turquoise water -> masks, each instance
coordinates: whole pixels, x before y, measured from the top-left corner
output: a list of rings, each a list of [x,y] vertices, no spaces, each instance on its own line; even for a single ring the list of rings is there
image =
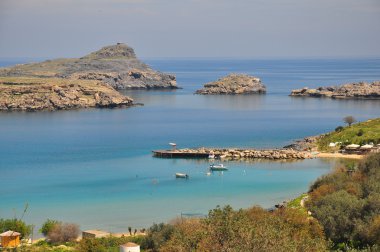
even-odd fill
[[[112,231],[126,231],[128,226],[139,228],[148,226],[155,222],[167,221],[184,213],[205,213],[217,205],[231,204],[235,208],[251,206],[257,204],[268,207],[306,191],[311,182],[334,167],[335,160],[317,159],[293,162],[228,162],[229,171],[206,176],[208,160],[174,159],[160,159],[151,157],[151,150],[169,148],[168,143],[175,142],[181,147],[213,146],[218,147],[281,147],[296,139],[332,130],[342,123],[342,117],[352,115],[361,120],[380,116],[380,101],[341,101],[337,100],[292,98],[287,96],[291,89],[307,86],[329,85],[362,80],[371,81],[380,79],[380,60],[373,59],[349,60],[181,60],[147,60],[156,69],[176,74],[179,83],[184,89],[173,91],[131,91],[125,92],[146,106],[124,109],[87,109],[83,110],[33,113],[0,113],[0,217],[20,216],[25,203],[30,204],[24,220],[37,226],[49,218],[79,223],[82,229],[99,228]],[[192,93],[204,83],[218,78],[231,71],[253,74],[261,77],[269,90],[266,96],[197,96]],[[187,172],[190,176],[189,180],[176,180],[173,174],[177,172]],[[10,64],[0,61],[0,65]]]

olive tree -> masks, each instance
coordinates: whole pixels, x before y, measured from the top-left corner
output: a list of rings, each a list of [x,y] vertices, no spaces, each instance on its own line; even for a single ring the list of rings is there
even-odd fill
[[[350,126],[357,121],[353,116],[347,116],[343,118],[343,121]]]

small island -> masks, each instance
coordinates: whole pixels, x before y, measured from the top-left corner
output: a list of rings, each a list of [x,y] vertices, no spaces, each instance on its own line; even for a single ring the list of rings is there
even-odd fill
[[[380,81],[375,81],[371,83],[364,82],[352,83],[344,84],[339,86],[323,87],[319,87],[315,89],[310,89],[306,87],[305,88],[292,90],[290,96],[311,97],[324,97],[336,99],[380,99]]]
[[[207,83],[205,84],[203,89],[200,89],[195,92],[195,94],[209,95],[212,94],[262,94],[266,93],[266,87],[262,84],[260,79],[256,77],[243,74],[230,74],[213,82]]]

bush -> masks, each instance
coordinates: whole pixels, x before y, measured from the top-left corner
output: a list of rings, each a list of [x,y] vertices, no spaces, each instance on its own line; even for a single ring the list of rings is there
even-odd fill
[[[359,132],[358,130],[357,136],[362,136],[364,133],[363,129],[359,129]]]
[[[49,233],[50,232],[53,230],[56,225],[60,224],[62,223],[56,220],[47,219],[43,224],[39,231],[41,233],[46,237]]]
[[[82,239],[79,243],[77,247],[78,251],[81,252],[106,252],[107,250],[107,248],[101,243],[100,239]]]
[[[63,243],[73,241],[77,239],[80,233],[79,226],[75,224],[71,223],[59,223],[55,225],[54,226],[51,231],[47,234],[47,238],[53,243]]]
[[[340,132],[345,128],[343,126],[339,126],[335,128],[335,132]]]
[[[181,221],[177,221],[173,226],[174,230],[168,241],[161,246],[161,251],[251,251],[326,251],[328,246],[320,226],[316,221],[311,220],[303,213],[296,209],[277,210],[272,213],[259,207],[254,207],[247,210],[241,210],[235,211],[229,206],[222,208],[218,207],[210,211],[208,217],[204,219],[186,219]]]
[[[114,251],[119,251],[119,246],[128,242],[133,242],[139,244],[143,244],[145,237],[141,236],[127,237],[124,236],[120,237],[109,236],[107,237],[97,238],[95,239],[91,238],[87,238],[83,239],[77,244],[76,249],[75,251],[84,252],[101,252],[105,251],[109,252]]]

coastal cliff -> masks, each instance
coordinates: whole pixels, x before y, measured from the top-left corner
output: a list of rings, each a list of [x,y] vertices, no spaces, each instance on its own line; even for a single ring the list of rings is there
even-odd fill
[[[7,77],[9,78],[0,77],[0,111],[33,111],[46,110],[50,111],[57,110],[63,110],[94,107],[108,108],[133,105],[133,100],[121,94],[107,85],[98,81],[51,78],[21,77]]]
[[[242,74],[231,74],[224,77],[214,82],[206,83],[203,89],[200,89],[195,92],[197,94],[207,95],[212,94],[261,94],[266,93],[266,87],[262,84],[260,79],[256,77],[251,76]]]
[[[311,97],[325,97],[337,99],[380,99],[380,81],[374,81],[376,82],[368,83],[364,82],[352,83],[342,85],[334,87],[335,86],[329,87],[320,87],[316,89],[310,89],[306,87],[305,88],[292,90],[290,96]]]
[[[38,63],[22,64],[7,68],[0,68],[0,77],[28,77],[51,78],[75,79],[86,80],[95,80],[100,81],[116,89],[153,89],[164,88],[173,89],[177,88],[176,80],[175,76],[159,72],[152,69],[137,58],[133,49],[125,44],[119,43],[118,44],[104,47],[97,51],[80,58],[62,59],[49,60]]]

